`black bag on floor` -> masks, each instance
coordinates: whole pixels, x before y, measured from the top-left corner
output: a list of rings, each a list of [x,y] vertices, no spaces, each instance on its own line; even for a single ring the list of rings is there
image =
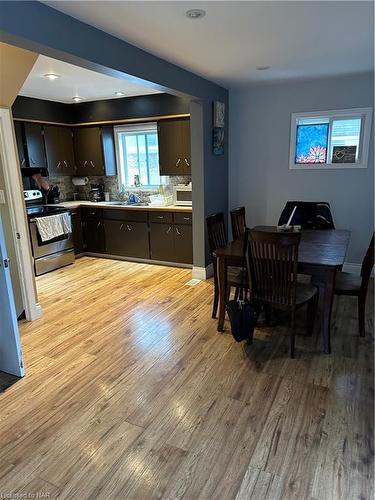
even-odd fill
[[[255,304],[245,301],[230,300],[227,304],[226,308],[230,321],[232,334],[235,340],[239,342],[246,340],[252,341],[254,329],[257,323],[258,312]]]

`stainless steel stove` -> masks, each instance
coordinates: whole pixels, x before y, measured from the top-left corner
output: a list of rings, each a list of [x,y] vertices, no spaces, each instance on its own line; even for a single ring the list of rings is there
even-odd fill
[[[34,259],[34,263],[35,273],[37,276],[70,264],[75,260],[72,234],[63,235],[44,242],[42,242],[37,226],[36,218],[48,216],[61,213],[68,213],[70,217],[70,210],[62,207],[47,206],[43,204],[43,196],[40,190],[24,190],[24,197],[29,226],[32,250]]]

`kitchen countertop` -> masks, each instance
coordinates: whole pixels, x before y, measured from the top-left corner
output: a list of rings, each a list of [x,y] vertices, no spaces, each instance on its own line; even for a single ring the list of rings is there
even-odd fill
[[[74,209],[72,208],[84,207],[86,206],[91,207],[108,208],[128,210],[153,211],[185,212],[192,212],[192,206],[179,206],[175,205],[161,206],[149,204],[150,205],[145,206],[117,205],[112,202],[94,202],[82,200],[77,200],[75,201],[71,201],[61,202],[57,204],[49,206],[57,206],[69,208]]]

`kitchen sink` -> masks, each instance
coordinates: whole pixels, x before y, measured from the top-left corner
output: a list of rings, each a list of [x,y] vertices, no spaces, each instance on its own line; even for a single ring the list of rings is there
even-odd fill
[[[114,205],[129,206],[147,206],[150,204],[146,202],[141,202],[131,203],[123,201],[109,201],[111,202],[106,202],[106,205]]]

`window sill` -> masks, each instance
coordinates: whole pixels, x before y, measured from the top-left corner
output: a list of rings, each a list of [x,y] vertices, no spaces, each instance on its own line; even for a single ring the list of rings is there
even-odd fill
[[[356,164],[350,163],[338,163],[336,164],[315,164],[317,165],[291,164],[289,167],[290,170],[324,170],[345,169],[366,169],[367,165],[360,163]]]

